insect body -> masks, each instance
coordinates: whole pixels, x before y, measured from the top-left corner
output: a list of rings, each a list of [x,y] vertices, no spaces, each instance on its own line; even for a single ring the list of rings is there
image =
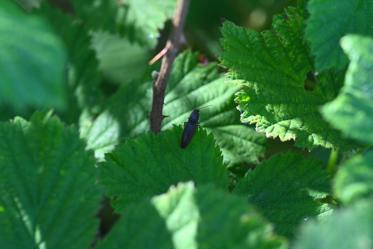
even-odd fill
[[[199,115],[199,109],[194,109],[190,115],[187,122],[185,124],[181,140],[181,145],[180,143],[181,148],[186,148],[187,146],[190,142],[198,127]]]

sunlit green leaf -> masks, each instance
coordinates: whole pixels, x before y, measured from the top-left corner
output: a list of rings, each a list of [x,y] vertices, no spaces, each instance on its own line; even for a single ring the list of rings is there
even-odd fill
[[[274,235],[270,226],[254,211],[252,207],[246,204],[244,199],[219,191],[211,187],[202,187],[196,190],[191,182],[173,187],[165,194],[155,197],[150,200],[127,209],[122,218],[115,226],[110,234],[99,244],[98,249],[117,249],[125,247],[129,249],[144,248],[167,249],[171,248],[186,249],[198,248],[203,249],[211,248],[218,249],[224,249],[228,248],[235,249],[247,248],[276,249],[286,248],[286,242],[281,238]]]
[[[354,205],[345,209],[337,211],[319,222],[313,222],[304,226],[301,231],[300,235],[295,244],[294,249],[328,249],[332,248],[347,249],[355,248],[358,249],[370,249],[373,245],[373,199],[371,199],[366,201],[357,203]]]
[[[327,104],[323,108],[323,115],[332,125],[341,130],[344,134],[348,136],[370,144],[373,144],[373,135],[371,131],[373,130],[373,73],[373,39],[365,37],[351,35],[343,38],[341,43],[343,48],[351,60],[345,79],[345,85],[336,99]]]
[[[259,33],[254,31],[237,26],[227,21],[222,28],[223,38],[222,43],[224,50],[221,56],[222,63],[229,69],[231,78],[243,80],[243,89],[238,93],[236,100],[241,111],[241,118],[242,122],[255,124],[257,131],[265,133],[268,137],[279,137],[282,141],[295,140],[297,146],[310,149],[320,145],[327,148],[343,146],[350,146],[349,142],[344,140],[338,131],[334,130],[328,123],[323,120],[319,112],[320,106],[334,98],[338,91],[341,83],[339,77],[330,73],[315,75],[311,58],[308,52],[307,43],[303,40],[304,14],[300,9],[288,8],[285,13],[274,17],[273,28]]]
[[[110,152],[114,149],[117,144],[117,140],[120,135],[119,133],[120,127],[117,121],[109,112],[105,112],[100,115],[93,121],[91,120],[88,112],[83,112],[83,113],[80,119],[80,133],[81,137],[87,139],[87,149],[91,149],[95,151],[95,156],[98,160],[102,161],[104,159],[104,155],[108,152]]]
[[[336,176],[335,181],[334,188],[336,196],[341,200],[346,203],[348,203],[363,198],[373,197],[373,152],[369,152],[364,155],[358,155],[342,165],[341,166]]]

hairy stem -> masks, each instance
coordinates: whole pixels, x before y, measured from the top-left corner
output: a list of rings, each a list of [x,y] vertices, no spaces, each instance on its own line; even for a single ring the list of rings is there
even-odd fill
[[[160,132],[163,118],[163,107],[167,83],[172,67],[173,63],[180,48],[181,42],[182,42],[183,30],[187,13],[190,0],[178,0],[177,6],[173,20],[173,29],[170,37],[166,44],[166,52],[163,58],[161,68],[158,76],[153,85],[153,95],[152,108],[150,116],[150,126],[152,131],[156,133]]]

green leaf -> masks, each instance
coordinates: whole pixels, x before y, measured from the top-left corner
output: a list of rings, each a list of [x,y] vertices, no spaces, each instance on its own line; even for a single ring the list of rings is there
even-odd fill
[[[103,107],[104,111],[100,113],[97,117],[86,111],[82,113],[79,123],[81,137],[87,141],[87,148],[94,150],[96,156],[99,160],[103,160],[106,153],[111,152],[120,141],[126,139],[136,136],[149,130],[148,123],[149,102],[151,98],[148,94],[150,94],[150,85],[142,83],[141,80],[137,80],[128,84],[123,84],[116,94],[109,99],[107,104]]]
[[[264,156],[266,141],[265,137],[257,133],[253,128],[238,124],[234,124],[230,125],[222,125],[222,126],[209,129],[215,137],[217,143],[222,151],[224,162],[230,165],[238,164],[243,163],[258,163],[260,158]]]
[[[39,17],[25,13],[17,6],[9,1],[1,1],[0,6],[0,82],[0,105],[9,105],[18,110],[25,110],[30,107],[37,107],[42,108],[49,107],[53,107],[61,109],[65,107],[66,101],[65,97],[64,72],[66,60],[65,50],[63,44],[48,25],[45,20]]]
[[[104,112],[95,119],[95,121],[91,120],[89,113],[86,111],[82,113],[80,120],[80,135],[82,138],[86,138],[87,144],[87,149],[94,150],[96,158],[100,161],[104,161],[104,157],[106,153],[110,152],[114,149],[117,144],[117,140],[120,135],[119,132],[120,128],[119,127],[120,125],[114,117],[108,112]]]
[[[75,0],[70,2],[71,9],[72,9],[77,19],[85,25],[88,29],[95,30],[105,30],[113,32],[117,31],[119,26],[120,14],[123,10],[122,1],[114,0]]]
[[[99,62],[99,66],[105,76],[114,81],[119,83],[128,82],[142,77],[147,68],[150,55],[149,51],[145,48],[130,42],[125,38],[121,38],[118,36],[109,34],[109,33],[100,31],[102,32],[94,32],[92,36],[92,45],[97,55]]]
[[[30,10],[31,10],[31,9],[40,7],[40,4],[42,0],[17,0],[15,1],[25,9]]]
[[[126,14],[127,15],[124,21],[124,32],[127,36],[134,37],[135,40],[149,47],[154,47],[156,44],[159,35],[159,31],[164,27],[164,23],[173,16],[176,6],[176,0],[154,0],[150,1],[144,0],[127,0],[126,3],[128,10]]]
[[[224,161],[230,164],[239,163],[256,163],[265,151],[265,140],[264,136],[256,133],[249,127],[239,124],[239,114],[235,108],[233,102],[234,93],[238,90],[239,86],[228,81],[219,74],[216,64],[202,65],[198,63],[197,54],[187,52],[178,56],[174,64],[168,84],[163,114],[168,116],[163,121],[163,130],[168,129],[175,125],[183,125],[194,108],[206,107],[200,112],[200,125],[212,132],[218,144],[223,150]],[[88,117],[82,118],[82,123],[89,123],[93,126],[99,126],[98,122],[109,123],[114,118],[120,127],[113,123],[118,129],[118,136],[106,141],[105,143],[117,144],[120,137],[126,139],[140,134],[149,130],[149,113],[152,97],[151,86],[152,82],[146,79],[142,81],[138,80],[124,85],[107,104],[106,111],[94,121],[83,122]],[[100,135],[105,136],[104,133],[95,133],[85,132],[85,137],[94,141]],[[104,116],[110,119],[106,122]],[[93,145],[89,148],[97,149]],[[87,126],[83,129],[91,129]]]
[[[337,197],[345,203],[349,203],[357,200],[362,198],[373,197],[373,152],[369,152],[364,155],[358,155],[354,157],[342,165],[339,170],[335,178],[334,191]]]
[[[275,225],[275,230],[280,234],[288,236],[292,236],[299,224],[306,221],[310,218],[318,215],[326,211],[328,207],[319,203],[316,199],[325,197],[329,191],[329,180],[325,171],[321,169],[321,163],[313,159],[309,159],[297,154],[291,153],[277,155],[264,162],[248,173],[238,184],[235,190],[236,193],[247,195],[250,203],[254,204],[265,218]]]
[[[152,48],[156,45],[160,30],[163,28],[166,21],[172,18],[176,5],[176,0],[154,0],[150,1],[142,0],[129,0],[125,1],[109,0],[92,0],[88,3],[82,0],[72,2],[77,15],[79,19],[83,20],[84,24],[94,30],[105,30],[120,33],[130,40],[138,43],[148,48]]]
[[[117,249],[125,247],[129,249],[136,248],[168,248],[189,249],[196,248],[205,249],[209,248],[220,249],[230,248],[234,249],[245,248],[286,248],[286,242],[281,238],[274,235],[270,226],[241,198],[216,190],[210,186],[205,186],[196,190],[192,183],[184,183],[170,189],[168,193],[153,198],[149,201],[143,202],[127,209],[122,218],[104,240],[98,245],[98,249]]]
[[[95,217],[99,207],[100,192],[95,182],[96,170],[94,166],[94,158],[92,153],[85,151],[85,145],[79,138],[76,130],[72,128],[66,128],[57,118],[39,113],[33,115],[30,122],[17,118],[12,122],[0,123],[0,246],[7,249],[18,248],[89,248],[95,235],[98,223]]]
[[[218,74],[218,69],[216,64],[212,63],[205,65],[198,64],[197,55],[193,53],[185,53],[178,56],[176,61],[168,83],[167,93],[165,99],[164,114],[169,116],[163,120],[163,129],[167,129],[175,125],[183,124],[187,121],[189,116],[193,109],[198,108],[202,108],[200,114],[200,125],[213,134],[217,142],[223,153],[225,163],[231,164],[240,163],[257,163],[259,158],[264,155],[266,142],[265,137],[256,133],[252,128],[240,124],[239,117],[239,113],[236,109],[233,102],[234,95],[241,87],[235,82],[230,81]]]
[[[99,87],[102,77],[98,67],[95,51],[90,47],[91,43],[91,40],[89,27],[85,26],[77,17],[72,15],[52,6],[47,3],[43,3],[37,13],[44,16],[48,19],[49,23],[63,40],[67,49],[68,55],[67,77],[65,80],[67,81],[69,88],[69,101],[68,112],[65,113],[64,119],[73,122],[77,122],[80,113],[83,109],[92,113],[96,113],[99,105],[103,99],[103,95]]]
[[[305,34],[311,45],[311,50],[316,59],[316,66],[317,70],[336,69],[342,69],[347,65],[348,61],[339,45],[339,42],[342,37],[350,33],[366,35],[373,35],[373,27],[371,24],[371,18],[373,11],[373,2],[370,0],[360,0],[356,1],[346,0],[309,0],[308,9],[310,13],[310,17],[307,21],[307,25]]]
[[[295,249],[328,249],[332,248],[347,249],[353,248],[366,249],[372,248],[373,242],[373,199],[362,202],[359,202],[348,208],[337,211],[328,217],[319,222],[313,222],[304,226],[299,237],[294,246]]]
[[[193,180],[197,185],[211,183],[223,188],[227,188],[228,184],[228,175],[222,160],[219,149],[215,145],[213,137],[200,130],[195,134],[192,141],[186,149],[180,149],[180,143],[182,131],[180,127],[178,127],[162,132],[158,136],[152,133],[144,134],[136,138],[129,140],[117,148],[113,153],[109,154],[106,161],[101,166],[101,175],[100,180],[105,187],[109,196],[112,200],[113,205],[117,210],[121,210],[128,204],[166,192],[170,186],[179,182]]]
[[[343,48],[351,60],[345,79],[345,84],[337,98],[323,107],[322,112],[325,119],[329,121],[332,125],[341,130],[344,134],[348,136],[370,144],[373,144],[373,135],[371,131],[373,130],[373,80],[373,39],[360,36],[350,35],[343,38],[341,42]]]
[[[242,122],[256,124],[257,131],[265,133],[269,137],[279,137],[282,141],[295,140],[297,146],[310,149],[319,146],[330,148],[340,146],[350,146],[348,142],[342,139],[340,133],[330,127],[328,123],[323,120],[319,112],[319,107],[326,102],[331,100],[336,96],[339,89],[338,77],[329,73],[321,74],[315,77],[311,58],[308,53],[308,48],[302,37],[302,33],[304,26],[304,14],[293,8],[289,8],[285,13],[274,17],[273,29],[259,33],[251,30],[239,27],[229,22],[225,22],[222,28],[223,37],[222,44],[224,51],[221,56],[222,63],[230,69],[230,77],[244,81],[242,90],[238,92],[236,99],[240,109]],[[308,83],[312,86],[310,90]]]

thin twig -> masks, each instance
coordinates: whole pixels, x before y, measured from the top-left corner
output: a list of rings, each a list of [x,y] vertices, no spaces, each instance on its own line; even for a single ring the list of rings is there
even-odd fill
[[[166,54],[167,50],[166,46],[165,48],[164,48],[156,55],[149,61],[149,65],[151,65],[158,61],[160,59]]]
[[[183,30],[187,13],[190,0],[178,0],[177,6],[173,20],[173,29],[170,37],[166,44],[165,48],[166,52],[163,58],[161,67],[158,78],[155,81],[153,85],[153,97],[152,108],[150,116],[150,126],[152,131],[156,133],[160,132],[161,128],[162,121],[164,117],[162,111],[163,111],[163,107],[167,82],[172,68],[172,65],[175,59],[181,44],[183,35]]]

